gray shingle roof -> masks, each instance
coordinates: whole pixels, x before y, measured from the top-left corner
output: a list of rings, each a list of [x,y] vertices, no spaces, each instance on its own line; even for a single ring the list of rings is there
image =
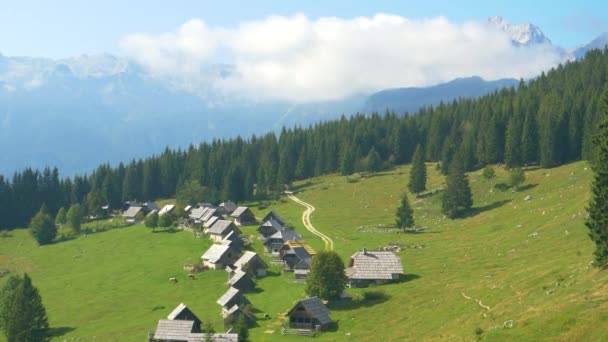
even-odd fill
[[[123,217],[128,218],[135,218],[138,213],[142,210],[142,207],[136,206],[131,206],[123,213]]]
[[[311,313],[313,317],[317,319],[321,324],[328,324],[332,322],[332,321],[329,315],[329,311],[323,302],[317,297],[310,297],[299,302],[305,309]]]
[[[255,259],[259,262],[260,265],[262,265],[266,266],[266,263],[254,252],[250,251],[246,251],[234,264],[234,266],[240,269],[241,269],[250,262]]]
[[[270,211],[262,220],[262,221],[266,221],[272,218],[279,222],[280,224],[284,226],[286,223],[275,211]]]
[[[231,213],[232,212],[237,209],[237,205],[233,202],[231,201],[226,201],[222,203],[218,206],[225,208],[225,210]]]
[[[196,208],[192,209],[190,214],[190,218],[197,220],[203,219],[202,218],[203,216],[207,210],[207,208]]]
[[[185,304],[181,303],[168,315],[167,319],[172,320],[174,320],[180,313],[186,309],[187,309],[187,306]]]
[[[216,208],[208,208],[202,218],[203,221],[206,221],[210,219],[211,217],[216,216],[217,210]]]
[[[219,218],[220,217],[214,216],[209,219],[210,220],[205,221],[204,225],[202,225],[206,228],[208,228],[212,226]]]
[[[161,216],[174,210],[175,209],[175,205],[171,204],[166,204],[158,213],[158,215]]]
[[[205,341],[206,333],[191,333],[194,321],[189,321],[159,320],[159,322],[154,337],[155,340],[162,341],[176,341],[199,342]],[[218,342],[238,342],[238,334],[226,334],[216,333],[212,335],[213,341]]]
[[[211,263],[215,263],[219,261],[229,250],[231,246],[225,245],[213,244],[203,255],[201,258],[210,262]]]
[[[239,206],[241,207],[238,207],[232,212],[231,217],[235,217],[235,218],[239,217],[250,208],[243,206]]]
[[[228,230],[232,225],[232,229],[236,228],[235,227],[234,225],[231,221],[223,220],[217,220],[208,230],[209,234],[220,235],[224,235]]]
[[[351,260],[350,264],[353,266],[346,269],[346,274],[349,279],[366,279],[370,280],[381,279],[389,280],[393,278],[393,274],[403,274],[403,267],[400,258],[392,252],[388,251],[367,251],[363,252],[358,252],[351,256]]]
[[[222,295],[217,301],[218,305],[224,306],[229,302],[236,296],[239,295],[240,291],[234,287],[230,287],[227,291],[227,292]]]
[[[294,230],[286,229],[287,230],[278,231],[269,238],[276,239],[281,239],[285,242],[290,241],[298,241],[302,240],[301,236],[296,232]]]

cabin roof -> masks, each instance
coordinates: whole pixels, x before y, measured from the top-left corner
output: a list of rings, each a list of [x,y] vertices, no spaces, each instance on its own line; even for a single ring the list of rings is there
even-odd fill
[[[237,289],[231,286],[217,301],[218,305],[224,306],[228,303],[240,293],[241,292]]]
[[[235,228],[233,223],[231,221],[218,219],[208,230],[209,234],[219,235],[223,235],[232,225],[233,230]]]
[[[211,263],[215,263],[219,261],[230,249],[230,245],[217,244],[213,244],[203,255],[201,258],[210,262]]]
[[[328,324],[332,322],[332,321],[329,315],[329,311],[323,302],[319,298],[315,296],[316,297],[311,297],[300,301],[289,311],[288,316],[301,304],[307,311],[311,313],[313,317],[317,319],[321,324]]]
[[[175,205],[171,204],[167,204],[158,212],[159,216],[161,216],[174,210],[175,209]]]
[[[123,217],[130,218],[134,218],[143,208],[144,207],[138,206],[131,206],[123,213]]]
[[[274,210],[271,210],[262,220],[262,221],[266,221],[272,218],[273,218],[277,221],[282,225],[284,226],[286,224],[285,220],[278,215]]]
[[[154,336],[154,339],[160,341],[174,341],[197,342],[205,341],[206,337],[206,333],[192,333],[194,322],[186,320],[164,320],[159,320]],[[225,334],[219,333],[215,333],[211,335],[214,342],[238,342],[238,334],[229,333]]]
[[[245,206],[240,206],[235,209],[230,216],[233,217],[237,218],[244,214],[245,212],[249,211],[249,208]]]
[[[360,251],[351,256],[351,264],[353,267],[346,268],[346,275],[351,279],[392,279],[394,274],[403,274],[403,267],[400,258],[392,252],[388,251]]]
[[[263,259],[258,256],[255,252],[249,251],[247,251],[234,263],[235,267],[243,269],[242,268],[243,266],[248,264],[250,262],[255,259],[259,261],[261,265],[267,266]]]

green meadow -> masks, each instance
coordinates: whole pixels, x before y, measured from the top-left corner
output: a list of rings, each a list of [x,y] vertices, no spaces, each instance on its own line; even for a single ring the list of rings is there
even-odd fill
[[[394,213],[407,184],[409,166],[366,177],[331,175],[294,183],[292,188],[297,197],[317,207],[311,218],[314,226],[333,240],[337,251],[346,262],[351,254],[362,248],[375,249],[390,245],[401,245],[400,255],[407,275],[398,283],[362,289],[348,289],[354,300],[330,304],[331,316],[337,323],[337,329],[319,335],[318,340],[363,341],[442,340],[533,341],[540,340],[587,341],[608,339],[604,325],[608,319],[608,273],[590,267],[593,247],[584,224],[592,174],[587,162],[579,162],[557,168],[527,170],[525,183],[518,193],[507,187],[508,172],[496,167],[497,177],[490,182],[481,177],[481,171],[470,173],[469,179],[474,195],[474,208],[467,217],[455,220],[446,219],[440,212],[443,177],[429,164],[428,194],[419,199],[410,196],[417,226],[426,228],[416,233],[401,233],[394,226]],[[211,242],[187,232],[152,232],[141,224],[88,235],[42,247],[37,246],[26,230],[14,230],[0,240],[0,269],[7,269],[14,273],[28,272],[41,293],[56,340],[105,341],[142,341],[150,330],[180,302],[186,303],[203,320],[221,329],[220,307],[215,302],[226,289],[227,274],[222,271],[205,271],[191,281],[183,270],[183,264],[197,262]],[[291,274],[280,275],[276,266],[270,276],[258,280],[258,291],[247,296],[257,310],[258,326],[250,330],[251,341],[287,340],[280,333],[282,314],[304,295],[304,284],[294,282]],[[323,247],[323,242],[305,229],[300,219],[305,208],[285,198],[275,202],[249,203],[259,218],[273,208],[317,250]],[[244,233],[254,235],[255,227],[243,227]],[[261,244],[256,239],[252,249],[261,252]],[[377,295],[366,300],[363,294],[371,292]],[[169,283],[168,277],[177,277],[178,284]],[[305,337],[290,337],[289,340],[305,340]],[[263,319],[263,313],[268,313],[271,319]]]

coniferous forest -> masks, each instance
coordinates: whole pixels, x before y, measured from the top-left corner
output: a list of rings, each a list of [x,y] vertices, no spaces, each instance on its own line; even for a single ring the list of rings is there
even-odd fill
[[[590,51],[583,60],[562,65],[527,82],[521,81],[517,88],[504,89],[477,99],[465,99],[421,109],[415,113],[358,114],[304,128],[284,128],[278,136],[272,133],[247,139],[216,140],[183,150],[165,150],[162,154],[116,166],[104,163],[89,175],[61,178],[58,170],[49,168],[42,170],[25,169],[9,178],[0,175],[0,229],[26,226],[44,203],[52,216],[61,208],[80,202],[86,212],[100,203],[108,204],[111,209],[118,209],[127,199],[150,200],[175,196],[183,187],[202,186],[208,201],[231,199],[238,202],[249,199],[274,197],[291,181],[339,171],[347,164],[353,164],[353,171],[377,171],[379,155],[382,168],[410,162],[417,145],[421,144],[426,161],[440,161],[444,173],[456,152],[462,158],[465,170],[472,170],[491,163],[504,163],[509,167],[537,164],[543,167],[552,167],[580,159],[593,160],[592,140],[601,118],[600,97],[608,73],[608,49]]]

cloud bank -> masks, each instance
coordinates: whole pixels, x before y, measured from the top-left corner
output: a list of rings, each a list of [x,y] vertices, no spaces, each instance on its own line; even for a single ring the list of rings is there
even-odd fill
[[[515,46],[508,34],[485,22],[453,23],[443,17],[429,19],[413,20],[398,15],[378,14],[371,17],[343,18],[329,17],[312,20],[303,15],[273,16],[257,21],[244,22],[236,27],[209,27],[200,19],[193,19],[185,23],[174,32],[156,34],[135,33],[122,38],[120,45],[127,55],[148,68],[155,75],[181,80],[187,88],[194,84],[206,84],[221,92],[256,100],[286,100],[298,102],[333,100],[356,94],[397,87],[427,86],[451,80],[458,77],[479,76],[489,80],[509,77],[518,78],[532,77],[564,60],[562,53],[550,44]],[[211,77],[206,71],[221,55],[230,57],[236,69],[230,77]]]

